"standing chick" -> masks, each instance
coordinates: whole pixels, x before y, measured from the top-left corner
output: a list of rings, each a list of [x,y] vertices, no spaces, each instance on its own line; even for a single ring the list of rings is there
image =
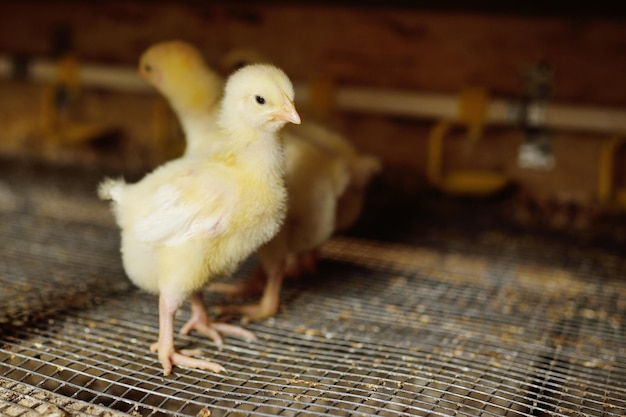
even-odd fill
[[[301,123],[293,103],[293,87],[286,75],[277,68],[267,65],[256,65],[240,70],[231,76],[226,86],[217,121],[220,131],[214,135],[224,144],[220,154],[209,158],[200,156],[176,159],[158,168],[135,184],[127,184],[122,180],[105,179],[100,185],[99,194],[102,199],[111,199],[116,220],[121,230],[121,249],[124,268],[130,279],[139,287],[147,291],[159,294],[159,339],[150,349],[157,352],[165,375],[169,375],[174,365],[221,371],[222,367],[216,363],[191,357],[190,353],[174,349],[174,315],[186,297],[191,297],[192,317],[182,329],[183,333],[195,329],[220,343],[219,331],[249,337],[253,334],[238,327],[210,322],[199,291],[207,282],[216,277],[231,274],[242,261],[277,233],[285,216],[287,195],[284,183],[284,154],[276,133],[286,122]]]
[[[186,146],[184,156],[195,155],[205,152],[214,152],[219,150],[220,146],[215,139],[211,139],[216,128],[218,109],[224,83],[221,77],[207,66],[201,53],[194,47],[188,43],[177,40],[155,43],[141,55],[139,62],[138,73],[165,97],[176,114],[185,134]]]

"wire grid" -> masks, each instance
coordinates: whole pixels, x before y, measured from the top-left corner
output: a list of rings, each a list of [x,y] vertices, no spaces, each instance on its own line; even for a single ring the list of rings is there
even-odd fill
[[[407,415],[530,416],[623,416],[626,412],[626,360],[623,321],[626,305],[626,286],[620,276],[626,263],[616,256],[592,253],[586,262],[537,263],[527,250],[461,252],[455,249],[385,243],[338,237],[323,248],[324,259],[316,277],[286,282],[279,314],[274,318],[247,326],[259,336],[253,343],[228,337],[222,351],[200,335],[176,336],[177,346],[200,347],[208,358],[226,366],[226,374],[178,368],[166,379],[155,355],[147,348],[158,336],[157,299],[130,286],[120,265],[117,233],[103,204],[84,196],[60,197],[36,187],[0,200],[1,282],[0,412],[6,416],[51,415],[49,407],[60,415],[222,416]],[[189,313],[186,305],[175,320],[180,328]],[[209,305],[224,302],[215,294],[205,294]]]

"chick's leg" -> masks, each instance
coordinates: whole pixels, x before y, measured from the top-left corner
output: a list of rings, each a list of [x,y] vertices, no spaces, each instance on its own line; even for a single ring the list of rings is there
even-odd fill
[[[313,249],[300,255],[300,261],[302,265],[303,270],[307,273],[312,275],[316,273],[317,269],[317,265],[319,257],[319,249]]]
[[[191,330],[195,330],[211,339],[221,348],[223,341],[219,333],[235,336],[247,340],[253,340],[257,338],[253,333],[238,326],[232,325],[225,323],[212,322],[207,313],[206,307],[201,292],[194,292],[190,298],[192,311],[192,315],[188,322],[181,328],[181,334],[188,334]]]
[[[201,353],[197,350],[191,351],[176,351],[174,347],[174,315],[176,311],[180,306],[182,302],[181,298],[177,296],[173,296],[161,293],[159,300],[159,335],[158,342],[151,346],[151,351],[158,352],[158,356],[163,368],[165,377],[170,375],[174,365],[210,370],[216,372],[220,372],[226,370],[220,365],[212,362],[190,357],[189,355]]]
[[[267,282],[260,302],[256,304],[222,306],[217,308],[219,313],[234,313],[243,315],[244,322],[255,321],[271,317],[277,312],[280,298],[280,292],[284,275],[284,261],[273,263],[269,269],[267,276]]]
[[[285,264],[285,269],[284,273],[285,277],[295,277],[297,278],[304,274],[303,268],[303,264],[301,260],[300,255],[291,254],[287,256]]]
[[[287,264],[285,274],[288,277],[300,277],[306,274],[312,275],[316,273],[319,254],[319,249],[314,249],[312,250],[295,255],[290,255],[287,259]]]

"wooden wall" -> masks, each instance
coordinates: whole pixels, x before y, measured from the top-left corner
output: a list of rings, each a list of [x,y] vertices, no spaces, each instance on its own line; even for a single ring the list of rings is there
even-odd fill
[[[124,2],[34,1],[0,1],[0,53],[51,56],[51,36],[58,27],[64,25],[72,29],[74,50],[82,61],[134,66],[140,53],[152,43],[173,38],[185,39],[198,46],[214,64],[227,52],[240,47],[253,47],[270,57],[294,79],[305,80],[324,76],[339,84],[455,94],[466,85],[484,85],[493,96],[517,98],[521,95],[521,71],[528,66],[544,60],[554,68],[553,100],[564,102],[626,108],[626,21],[621,18],[573,16],[555,13],[546,16],[464,11],[436,11],[407,7],[345,6],[251,2],[215,3],[195,1]],[[519,129],[487,129],[483,139],[473,145],[469,154],[462,140],[451,141],[446,162],[451,167],[469,165],[505,172],[537,195],[558,195],[583,201],[593,201],[597,192],[597,162],[600,143],[607,135],[566,131],[554,132],[555,169],[548,171],[522,170],[516,163],[517,148],[523,137]],[[335,112],[328,122],[345,133],[363,151],[379,155],[385,164],[387,180],[413,189],[423,182],[426,157],[426,137],[433,120],[400,118]],[[128,141],[135,141],[149,147],[151,142],[142,131],[149,131],[153,100],[121,98],[122,106],[144,106],[131,114],[119,110],[107,93],[101,92],[89,99],[92,118],[104,117],[110,123],[123,127]],[[3,82],[0,119],[4,123],[17,123],[11,103],[21,93]]]

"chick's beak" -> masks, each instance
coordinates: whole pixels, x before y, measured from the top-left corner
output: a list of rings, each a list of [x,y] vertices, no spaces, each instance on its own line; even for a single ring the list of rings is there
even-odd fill
[[[284,103],[281,109],[277,112],[276,117],[278,119],[286,122],[290,122],[296,124],[301,124],[301,119],[298,113],[295,108],[294,104],[290,100],[286,98]]]

